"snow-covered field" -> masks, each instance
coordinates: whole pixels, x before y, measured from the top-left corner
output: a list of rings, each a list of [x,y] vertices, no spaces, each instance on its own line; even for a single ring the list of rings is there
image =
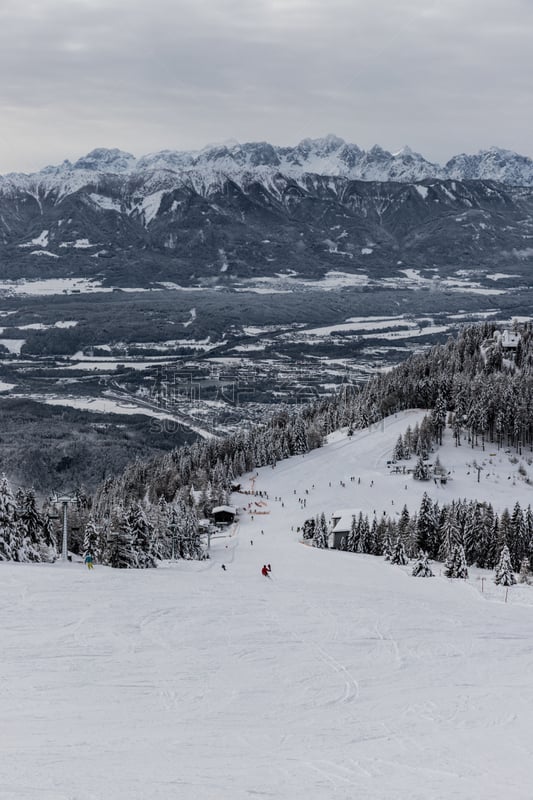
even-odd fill
[[[243,488],[268,492],[270,498],[252,515],[242,508],[263,500],[243,493],[232,497],[241,510],[240,526],[213,542],[210,562],[177,564],[150,571],[84,570],[81,564],[33,565],[0,564],[0,599],[3,623],[0,668],[0,798],[8,800],[237,800],[260,797],[288,800],[500,800],[531,800],[530,760],[533,754],[533,692],[530,678],[533,653],[530,589],[513,587],[506,605],[502,589],[481,594],[479,582],[416,578],[376,557],[317,550],[299,543],[295,528],[312,513],[356,506],[369,511],[396,508],[403,500],[414,506],[427,485],[387,474],[386,461],[399,433],[423,415],[410,411],[349,439],[336,434],[327,448],[260,470],[256,479],[243,478]],[[493,457],[492,474],[480,483],[465,464],[473,453],[446,445],[440,459],[454,472],[451,484],[433,491],[443,500],[456,496],[490,498],[497,508],[530,498],[531,487],[513,478],[507,454]],[[259,573],[264,562],[273,564],[271,581]]]

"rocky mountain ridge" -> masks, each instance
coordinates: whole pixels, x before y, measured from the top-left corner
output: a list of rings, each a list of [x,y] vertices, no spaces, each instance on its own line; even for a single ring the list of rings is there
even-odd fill
[[[220,283],[224,285],[265,276],[298,274],[302,279],[323,277],[328,271],[363,272],[372,278],[393,275],[403,268],[449,271],[462,269],[524,274],[533,256],[533,162],[524,157],[495,150],[474,157],[459,156],[445,167],[455,177],[443,177],[441,169],[406,148],[394,156],[376,147],[367,153],[332,136],[319,140],[304,140],[295,148],[275,148],[269,144],[221,145],[196,153],[158,153],[137,159],[119,150],[98,149],[75,162],[47,168],[33,175],[11,174],[0,179],[0,265],[3,279],[82,276],[116,286],[145,287],[161,281],[189,285]],[[351,177],[357,172],[382,177],[364,180]],[[499,181],[478,178],[486,172],[498,175]],[[394,167],[394,180],[383,179]],[[521,180],[510,178],[520,168]]]
[[[515,152],[495,147],[472,154],[457,154],[443,166],[428,160],[406,146],[394,154],[377,145],[366,151],[334,135],[316,139],[306,138],[294,147],[277,147],[265,142],[245,143],[231,142],[208,146],[198,151],[161,151],[137,157],[118,149],[97,148],[73,163],[67,160],[57,166],[49,166],[34,174],[13,173],[0,177],[0,191],[7,193],[11,190],[33,186],[58,190],[61,195],[77,189],[100,176],[128,176],[133,182],[149,173],[163,179],[171,175],[184,177],[202,172],[205,181],[211,182],[215,175],[228,177],[239,182],[255,174],[259,177],[279,173],[296,179],[307,173],[344,178],[352,180],[414,182],[430,179],[475,180],[490,180],[514,186],[533,186],[533,159]]]

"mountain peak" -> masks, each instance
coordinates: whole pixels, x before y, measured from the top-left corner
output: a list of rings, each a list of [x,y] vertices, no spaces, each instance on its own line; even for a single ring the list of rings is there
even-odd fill
[[[328,154],[339,149],[346,144],[345,140],[331,133],[323,137],[319,138],[306,138],[302,140],[297,147],[315,151],[321,154]]]
[[[136,158],[131,154],[116,148],[96,148],[86,155],[77,160],[73,166],[79,170],[85,170],[115,172],[126,172],[130,170],[135,166]]]
[[[405,144],[400,150],[392,154],[395,158],[410,157],[421,157],[421,155],[412,150],[412,148]]]

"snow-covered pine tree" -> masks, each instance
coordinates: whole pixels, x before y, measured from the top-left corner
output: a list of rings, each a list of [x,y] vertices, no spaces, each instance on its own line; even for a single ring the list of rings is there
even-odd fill
[[[57,542],[52,520],[47,510],[43,514],[42,537],[44,545],[50,551],[51,561],[57,557]]]
[[[128,515],[129,528],[132,535],[132,546],[136,557],[137,567],[142,568],[151,568],[156,566],[155,560],[152,549],[153,533],[150,523],[149,523],[141,505],[138,501],[130,509]]]
[[[490,504],[483,504],[481,507],[481,517],[479,523],[479,528],[477,534],[477,548],[476,565],[481,568],[489,568],[494,565],[491,561],[492,543],[492,535],[494,527],[494,510]]]
[[[374,527],[373,525],[374,547],[374,555],[379,556],[384,555],[385,541],[387,534],[387,522],[383,515],[382,515],[378,521],[374,533]],[[389,559],[390,557],[390,550],[389,552]]]
[[[530,563],[533,563],[531,560],[533,556],[533,510],[529,504],[524,514],[524,518],[526,530],[527,554],[530,560]]]
[[[530,562],[528,557],[524,557],[521,562],[518,582],[524,584],[531,585],[531,575]]]
[[[15,560],[18,547],[18,537],[16,515],[16,503],[9,482],[3,473],[0,479],[0,560]]]
[[[403,459],[409,459],[411,455],[413,448],[413,432],[409,424],[406,430],[403,439]]]
[[[317,518],[317,522],[315,531],[315,535],[313,539],[313,546],[319,548],[324,549],[328,549],[328,529],[325,514],[322,512]]]
[[[413,568],[412,575],[416,577],[432,577],[433,573],[430,567],[427,553],[421,551],[415,564]]]
[[[424,553],[430,553],[434,557],[436,554],[436,523],[434,513],[434,506],[432,501],[425,491],[422,499],[416,523],[416,544],[419,550]]]
[[[194,511],[190,508],[186,508],[180,524],[180,531],[182,539],[182,550],[185,554],[185,558],[192,560],[202,560],[207,557],[206,553],[202,544],[198,524],[198,520]]]
[[[376,555],[380,554],[380,533],[378,524],[375,514],[370,527],[368,539],[368,549],[367,551],[369,554]]]
[[[424,462],[423,456],[420,455],[413,471],[413,479],[421,481],[429,481],[431,477],[430,469]]]
[[[164,497],[160,497],[157,503],[148,511],[148,519],[152,536],[152,540],[151,547],[154,558],[160,560],[171,557],[171,538],[169,529],[170,513],[170,508]]]
[[[408,565],[408,560],[401,537],[398,537],[394,546],[392,554],[390,559],[390,563],[396,565]]]
[[[482,523],[481,507],[479,503],[475,502],[469,504],[465,514],[464,535],[464,546],[467,565],[472,565],[478,561],[479,555],[480,534]]]
[[[446,402],[442,394],[439,393],[431,415],[431,419],[438,444],[442,445],[442,436],[445,428],[447,412],[446,407]]]
[[[391,560],[393,551],[393,547],[391,537],[387,528],[384,535],[383,544],[383,554],[384,560],[389,561]]]
[[[466,560],[464,549],[462,545],[457,548],[458,555],[457,560],[457,573],[456,577],[460,579],[467,579],[469,576]]]
[[[420,433],[420,427],[418,422],[416,422],[411,434],[411,443],[410,450],[411,454],[418,454],[419,443]]]
[[[171,543],[171,551],[174,555],[174,558],[191,560],[192,556],[191,540],[192,532],[189,513],[190,509],[184,499],[180,499],[172,508],[170,526],[173,539],[173,543]]]
[[[203,560],[209,558],[209,554],[204,546],[200,535],[200,531],[198,523],[198,519],[193,509],[190,510],[189,517],[189,528],[191,532],[191,545],[190,549],[191,557],[196,560]]]
[[[398,523],[398,534],[402,541],[406,551],[409,549],[411,541],[411,517],[407,505],[404,503]]]
[[[90,556],[93,558],[94,562],[98,562],[101,556],[100,547],[100,534],[93,519],[89,518],[84,530],[83,553],[84,558]]]
[[[506,544],[503,548],[501,553],[499,562],[496,568],[494,581],[497,585],[508,586],[514,585],[516,582],[512,567],[509,549]]]
[[[305,520],[303,524],[302,531],[302,538],[305,540],[313,539],[315,532],[316,524],[314,518],[310,518]]]
[[[447,578],[464,579],[468,578],[468,572],[463,545],[455,545],[445,563],[445,568],[444,573]]]
[[[112,521],[112,527],[108,534],[102,560],[105,565],[115,568],[122,569],[131,569],[137,567],[137,560],[136,555],[133,549],[133,538],[128,517],[124,510],[116,509]]]
[[[307,434],[301,415],[295,415],[292,420],[291,429],[292,451],[296,454],[305,454],[308,450]]]
[[[392,454],[393,461],[398,461],[404,459],[405,456],[403,439],[401,433],[398,438]]]
[[[32,489],[25,492],[20,489],[17,493],[17,499],[23,504],[17,507],[15,515],[17,522],[17,537],[16,560],[22,562],[37,562],[43,560],[43,554],[41,551],[42,539],[42,519],[37,509],[35,495]]]
[[[457,519],[457,512],[456,505],[453,501],[452,504],[441,509],[441,517],[439,535],[440,541],[439,560],[446,561],[452,554],[455,547],[462,544],[462,538]]]
[[[509,543],[509,547],[512,565],[514,569],[518,569],[522,560],[528,553],[529,547],[529,543],[527,539],[527,528],[524,514],[518,501],[515,504],[511,518],[511,523],[512,537]]]
[[[358,518],[357,524],[358,540],[357,553],[368,553],[371,551],[370,534],[370,529],[368,517],[360,512]]]
[[[357,519],[353,515],[350,527],[350,531],[347,538],[346,546],[346,550],[353,553],[357,552],[359,541],[359,529]]]

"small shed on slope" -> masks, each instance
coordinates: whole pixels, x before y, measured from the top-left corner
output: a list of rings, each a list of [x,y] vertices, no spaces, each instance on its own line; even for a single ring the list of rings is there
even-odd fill
[[[353,521],[358,518],[359,514],[361,513],[360,509],[344,509],[335,512],[332,516],[331,521],[331,531],[329,537],[329,547],[332,549],[341,549],[345,543],[351,531]]]
[[[237,514],[237,510],[234,506],[230,506],[222,505],[223,506],[218,506],[212,509],[211,515],[215,524],[220,525],[220,524],[225,525],[233,523]]]

